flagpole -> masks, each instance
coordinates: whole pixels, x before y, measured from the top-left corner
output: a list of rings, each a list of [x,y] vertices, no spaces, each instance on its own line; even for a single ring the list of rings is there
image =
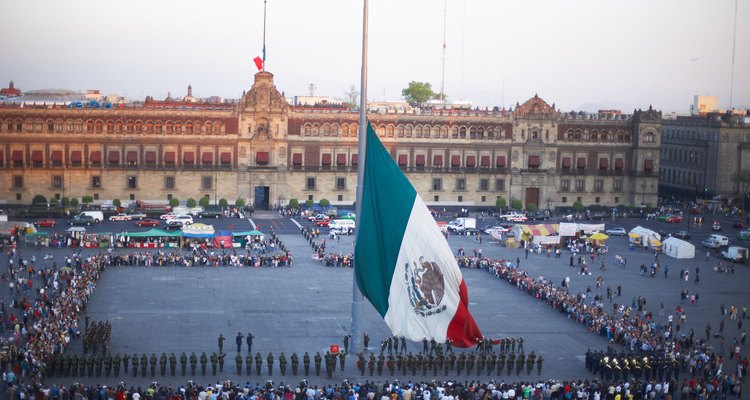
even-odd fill
[[[264,0],[263,31],[263,40],[262,59],[263,63],[262,64],[262,71],[265,71],[266,63],[266,14],[267,0]]]
[[[367,122],[366,112],[367,104],[367,60],[368,14],[368,0],[363,0],[363,25],[361,79],[358,148],[358,164],[356,198],[356,213],[357,227],[360,227],[362,205],[364,173],[366,158],[366,148]],[[353,274],[353,290],[351,324],[351,341],[352,349],[355,354],[364,350],[363,343],[361,339],[363,331],[362,326],[362,315],[364,308],[364,297],[358,286],[356,278],[356,274]],[[358,244],[358,228],[355,232],[355,244]],[[356,259],[355,257],[354,269],[358,268]]]

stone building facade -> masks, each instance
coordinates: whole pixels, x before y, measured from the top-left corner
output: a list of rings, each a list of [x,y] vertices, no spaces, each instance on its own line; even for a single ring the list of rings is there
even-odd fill
[[[336,204],[352,204],[356,190],[358,113],[340,107],[291,107],[275,87],[271,72],[257,72],[252,88],[235,104],[160,102],[149,99],[141,106],[126,105],[110,109],[0,106],[0,181],[2,202],[28,204],[36,193],[49,197],[79,197],[90,194],[99,201],[117,198],[124,200],[155,200],[201,198],[234,200],[241,197],[261,208],[287,204],[290,199],[318,201],[325,198]],[[562,113],[536,95],[513,110],[471,110],[423,109],[411,114],[369,114],[369,118],[387,149],[430,206],[493,207],[498,196],[536,204],[542,209],[569,207],[578,199],[586,206],[596,204],[607,206],[656,203],[661,135],[661,113],[655,110],[635,111],[633,115]]]
[[[741,187],[732,179],[732,175],[742,170],[750,170],[750,123],[745,115],[721,113],[709,113],[707,114],[681,117],[671,120],[664,120],[662,124],[662,147],[660,153],[660,184],[665,195],[678,195],[690,197],[718,197],[725,200],[732,200],[738,197]]]

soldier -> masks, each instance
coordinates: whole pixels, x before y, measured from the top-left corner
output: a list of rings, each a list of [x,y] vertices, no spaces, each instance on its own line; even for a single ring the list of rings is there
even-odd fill
[[[201,371],[201,375],[205,377],[207,362],[208,362],[208,358],[205,353],[203,351],[200,357]]]
[[[251,374],[252,368],[253,359],[252,354],[248,352],[245,358],[246,367],[247,375],[249,376]]]
[[[539,356],[536,363],[537,365],[537,369],[538,375],[541,375],[543,358],[542,356]]]
[[[495,369],[497,362],[497,355],[493,352],[488,356],[487,361],[487,372],[488,376],[492,374],[495,370]]]
[[[388,343],[387,339],[383,339],[381,342],[381,353],[386,351],[387,347],[387,343]]]
[[[433,354],[429,354],[424,356],[422,366],[422,370],[423,376],[426,376],[427,371],[431,368],[432,363],[433,359]]]
[[[309,376],[309,372],[310,364],[311,360],[309,355],[308,352],[304,352],[306,353],[303,356],[303,362],[304,372],[305,376]]]
[[[527,360],[527,375],[530,375],[534,367],[534,365],[536,360],[536,356],[534,352],[535,351],[532,351]]]
[[[519,352],[523,352],[524,348],[523,349],[524,339],[521,335],[518,340],[518,350]]]
[[[390,354],[389,354],[387,358],[386,365],[389,370],[391,376],[393,376],[395,371],[395,359],[392,353]]]
[[[285,356],[283,352],[282,351],[279,357],[279,361],[280,371],[282,376],[285,376],[286,369],[287,365],[287,361]]]
[[[196,374],[197,358],[195,352],[192,352],[189,360],[191,368],[191,376],[195,376]]]
[[[393,344],[393,337],[391,336],[390,335],[387,339],[387,346],[388,354],[392,354]]]
[[[506,363],[507,375],[511,375],[512,370],[514,366],[516,358],[515,354],[511,352],[508,356],[507,359]]]
[[[428,352],[428,340],[425,336],[422,341],[423,345],[423,350],[421,351],[425,354],[429,353]]]
[[[172,352],[169,357],[170,371],[171,376],[175,376],[176,370],[177,359],[175,354]]]
[[[363,336],[363,342],[365,351],[367,350],[369,343],[369,336],[367,332],[368,331],[364,331]]]
[[[452,341],[450,339],[446,339],[445,346],[446,344],[446,353],[449,352],[453,353],[452,346]]]
[[[104,358],[105,377],[109,377],[110,376],[112,368],[112,361],[113,363],[112,357],[110,353],[107,353]]]
[[[255,358],[256,374],[257,375],[259,376],[261,373],[262,361],[262,357],[260,353],[261,352],[256,352]]]
[[[400,338],[401,342],[401,348],[400,352],[405,353],[407,349],[406,346],[406,340],[405,336],[403,336]]]
[[[212,369],[212,375],[215,376],[216,376],[218,364],[218,357],[216,353],[217,352],[213,352],[210,357],[210,361]]]
[[[517,359],[516,364],[516,374],[519,375],[520,375],[521,370],[522,370],[525,363],[525,355],[524,353],[520,353]]]
[[[167,363],[168,359],[166,353],[163,352],[159,359],[160,374],[162,377],[165,376],[166,372]]]
[[[181,375],[184,377],[186,375],[186,371],[187,357],[185,352],[182,352],[180,357]]]
[[[221,353],[218,355],[219,371],[221,374],[223,371],[226,354],[227,353]]]
[[[144,352],[139,359],[140,363],[140,368],[142,377],[145,377],[147,372],[148,363],[148,359]]]
[[[269,352],[269,353],[267,357],[267,363],[268,375],[271,376],[273,371],[274,358],[272,353]]]
[[[411,366],[415,361],[413,354],[410,351],[406,357],[405,355],[405,361],[403,365],[402,372],[403,375],[406,375],[407,371],[412,368],[411,367]]]
[[[239,331],[236,337],[237,353],[240,353],[241,351],[241,347],[243,340],[244,336],[240,333]]]
[[[416,373],[417,369],[421,368],[422,363],[423,361],[423,357],[422,353],[418,353],[415,357],[414,361],[411,366],[412,371],[412,375],[416,375]]]
[[[510,350],[511,353],[515,353],[516,343],[516,338],[514,337],[513,336],[510,340],[511,349]]]
[[[359,370],[361,374],[361,376],[364,376],[366,367],[366,362],[364,357],[362,353],[358,353],[358,359],[356,363],[356,365]]]
[[[346,354],[342,352],[341,351],[338,355],[340,367],[340,370],[343,371],[345,366],[345,358]],[[334,365],[335,363],[335,358],[334,360]]]
[[[451,353],[447,358],[445,366],[446,371],[451,371],[455,368],[456,364],[456,357],[455,353],[451,352]]]
[[[63,372],[65,377],[68,377],[70,373],[70,370],[71,358],[68,354],[63,360]]]
[[[137,377],[138,371],[138,356],[135,352],[132,357],[132,362],[133,366],[132,371],[133,369],[133,377]]]
[[[150,368],[151,372],[151,376],[154,377],[156,372],[157,358],[154,353],[152,353],[149,360]]]
[[[467,357],[466,363],[467,371],[467,375],[471,375],[474,366],[475,360],[476,358],[475,353],[470,353]]]
[[[78,371],[79,369],[78,365],[79,361],[78,356],[77,354],[74,354],[71,362],[72,376],[75,377],[78,375]]]
[[[88,373],[88,376],[91,377],[93,376],[94,363],[95,363],[94,355],[92,354],[90,354],[87,359],[86,362],[87,369]]]
[[[318,376],[320,375],[321,365],[322,358],[319,352],[316,352],[316,355],[314,356],[315,368],[316,372],[316,376]]]
[[[236,368],[237,374],[238,376],[242,375],[242,369],[243,361],[242,356],[238,353],[235,357]]]
[[[130,357],[128,354],[124,354],[123,359],[122,357],[123,367],[124,373],[127,374],[128,372],[128,368]]]
[[[382,376],[382,373],[385,362],[385,358],[383,353],[381,352],[377,359],[377,369],[379,376]]]
[[[344,347],[344,351],[348,353],[349,343],[349,338],[352,336],[349,334],[345,335],[344,335],[343,339]]]
[[[103,359],[101,355],[97,355],[94,361],[95,362],[96,374],[97,377],[100,377],[101,375],[103,363]]]
[[[368,362],[368,367],[370,375],[371,376],[373,376],[376,364],[376,360],[374,354],[370,352],[370,356]]]
[[[433,365],[433,370],[435,375],[437,375],[438,371],[438,370],[442,370],[444,368],[445,358],[444,354],[440,351],[439,351],[435,358],[435,362]]]
[[[502,370],[504,369],[505,365],[506,357],[505,353],[500,353],[498,357],[497,370],[497,374],[500,375],[502,374]],[[501,348],[502,350],[502,345]]]
[[[252,352],[252,348],[254,336],[251,332],[249,332],[246,338],[247,350],[248,354]]]
[[[466,362],[466,357],[464,353],[461,353],[458,357],[457,361],[456,366],[457,375],[461,375],[462,372]]]
[[[224,334],[220,334],[217,340],[218,342],[218,344],[219,352],[223,352],[223,347],[225,339],[226,338],[222,335]]]
[[[478,356],[477,361],[477,375],[481,375],[484,369],[486,362],[486,355],[483,353]]]
[[[298,356],[294,351],[291,356],[291,363],[292,371],[294,376],[297,376],[298,372],[299,361]]]
[[[437,345],[437,343],[434,337],[430,340],[430,354],[431,354],[436,351]]]

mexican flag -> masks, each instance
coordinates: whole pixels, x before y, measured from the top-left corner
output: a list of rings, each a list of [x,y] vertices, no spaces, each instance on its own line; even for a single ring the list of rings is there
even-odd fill
[[[468,309],[468,290],[454,256],[425,204],[384,147],[368,122],[364,178],[361,183],[363,192],[355,255],[355,274],[360,290],[382,316],[394,335],[403,336],[413,341],[432,338],[441,343],[450,339],[455,346],[468,347],[475,344],[482,335]]]

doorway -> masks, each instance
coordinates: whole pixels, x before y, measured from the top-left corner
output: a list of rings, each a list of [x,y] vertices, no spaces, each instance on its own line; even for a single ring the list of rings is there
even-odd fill
[[[538,188],[526,188],[525,195],[525,201],[524,205],[526,209],[527,208],[529,203],[533,203],[537,205],[537,208],[539,208],[539,199],[540,189]]]
[[[254,206],[256,210],[269,210],[269,198],[270,190],[268,186],[256,186],[254,192]]]

